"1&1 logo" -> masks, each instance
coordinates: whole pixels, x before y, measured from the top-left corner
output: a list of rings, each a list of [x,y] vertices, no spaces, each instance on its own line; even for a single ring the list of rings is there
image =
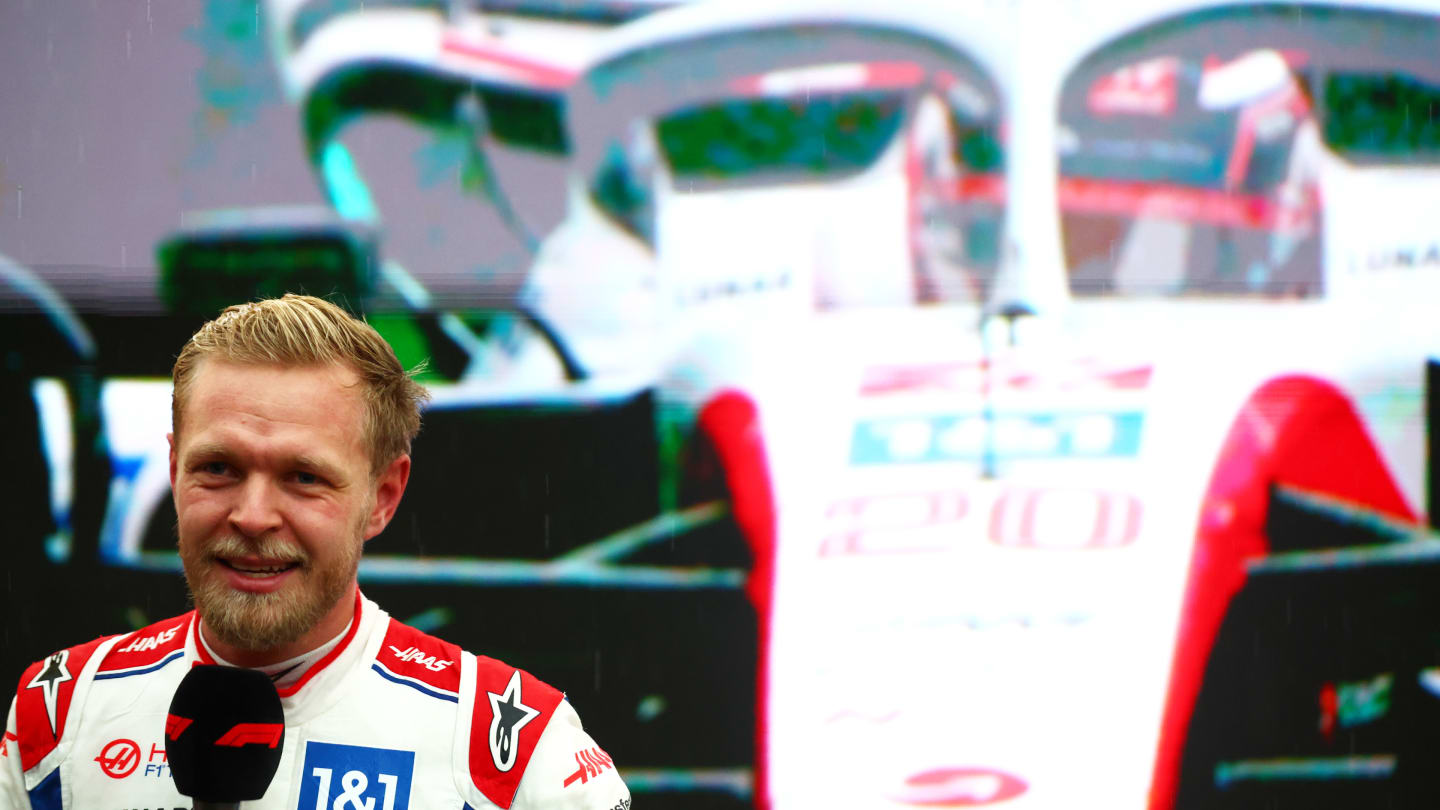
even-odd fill
[[[326,808],[330,810],[408,810],[415,753],[407,751],[310,741],[306,743],[298,808]]]
[[[135,771],[140,761],[140,750],[138,744],[128,739],[116,739],[106,745],[95,759],[99,764],[102,771],[109,777],[113,779],[123,779]]]

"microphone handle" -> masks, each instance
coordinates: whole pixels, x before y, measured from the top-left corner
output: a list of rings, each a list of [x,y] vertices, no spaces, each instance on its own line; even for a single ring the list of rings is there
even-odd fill
[[[225,802],[213,802],[201,800],[195,800],[193,804],[193,810],[239,810],[239,803]]]

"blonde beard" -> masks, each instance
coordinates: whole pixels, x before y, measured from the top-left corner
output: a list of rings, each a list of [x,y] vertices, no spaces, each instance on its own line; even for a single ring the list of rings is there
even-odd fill
[[[180,554],[190,595],[208,631],[224,643],[247,650],[263,650],[296,641],[315,626],[340,600],[348,595],[357,573],[363,542],[358,532],[354,542],[344,546],[342,557],[326,569],[313,568],[308,555],[302,550],[271,536],[252,541],[230,536],[215,539],[198,548],[187,549],[186,544],[180,543]],[[221,577],[212,573],[218,557],[253,556],[301,564],[294,576],[299,581],[268,593],[256,593],[233,590]]]

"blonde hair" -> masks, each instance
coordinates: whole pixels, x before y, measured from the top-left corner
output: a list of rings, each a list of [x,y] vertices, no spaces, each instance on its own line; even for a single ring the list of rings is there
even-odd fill
[[[193,376],[200,361],[211,357],[239,363],[292,366],[342,364],[360,377],[366,417],[365,440],[368,445],[372,474],[377,474],[409,449],[420,427],[420,408],[430,395],[412,376],[417,370],[406,372],[392,348],[373,327],[328,301],[310,296],[287,294],[282,297],[231,306],[195,333],[182,349],[173,367],[172,429],[178,438]]]

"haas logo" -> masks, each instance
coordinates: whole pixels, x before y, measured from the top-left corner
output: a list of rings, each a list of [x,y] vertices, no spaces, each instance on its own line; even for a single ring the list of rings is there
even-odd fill
[[[575,753],[574,757],[579,767],[565,779],[562,787],[568,787],[577,780],[583,785],[606,769],[614,769],[614,761],[608,754],[598,747],[593,747]]]
[[[118,652],[138,652],[152,650],[172,640],[176,634],[179,627],[172,627],[155,635],[136,639],[125,647]]]
[[[433,655],[426,655],[421,649],[412,646],[402,650],[390,644],[389,648],[401,662],[415,662],[434,672],[439,672],[452,665],[454,661],[439,659]]]
[[[122,779],[128,776],[136,770],[141,758],[139,746],[134,741],[127,739],[115,739],[105,746],[100,755],[95,758],[105,775],[113,779]]]

